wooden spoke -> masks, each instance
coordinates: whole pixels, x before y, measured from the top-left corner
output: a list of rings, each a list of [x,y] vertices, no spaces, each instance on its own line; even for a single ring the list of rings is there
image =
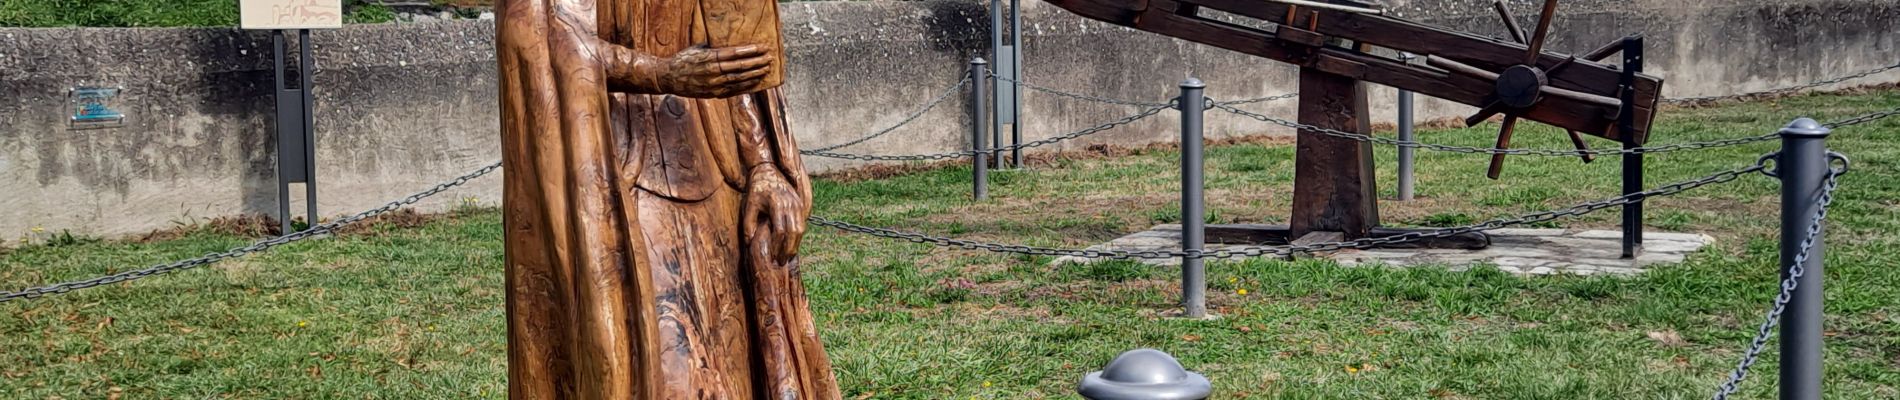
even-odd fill
[[[1467,127],[1475,126],[1484,122],[1504,112],[1508,107],[1500,102],[1494,102],[1482,108],[1475,114],[1464,121]]]
[[[1496,146],[1497,149],[1502,150],[1510,148],[1510,141],[1519,118],[1514,115],[1507,115],[1500,130]],[[1504,154],[1493,154],[1487,174],[1488,178],[1495,180],[1499,179],[1505,156]]]
[[[1558,0],[1545,0],[1544,7],[1535,34],[1531,40],[1524,65],[1534,65],[1541,55],[1542,49],[1546,41],[1550,28],[1555,16],[1558,4]]]
[[[1574,130],[1565,129],[1570,138],[1574,146],[1577,150],[1586,151],[1590,150],[1590,146],[1586,143],[1579,133]],[[1589,163],[1593,162],[1595,158],[1594,155],[1589,154],[1581,154],[1580,157],[1584,163]]]
[[[1494,8],[1500,16],[1506,26],[1508,32],[1512,37],[1516,43],[1523,44],[1528,42],[1527,34],[1519,25],[1516,19],[1505,0],[1496,0],[1494,3]]]

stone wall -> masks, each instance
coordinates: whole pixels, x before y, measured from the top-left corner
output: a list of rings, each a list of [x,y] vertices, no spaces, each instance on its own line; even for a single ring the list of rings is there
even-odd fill
[[[0,237],[14,237],[36,227],[107,237],[241,213],[267,213],[276,210],[270,35],[229,29],[0,29]],[[327,216],[365,209],[493,161],[498,155],[492,23],[487,20],[352,27],[315,34],[320,207]],[[1635,31],[1650,37],[1649,71],[1668,78],[1666,92],[1672,97],[1732,93],[1798,84],[1900,61],[1900,4],[1867,0],[1651,0],[1567,2],[1550,49],[1579,52]],[[891,124],[962,76],[966,62],[988,44],[986,2],[968,1],[787,2],[781,9],[788,43],[790,120],[805,148],[841,143]],[[1209,83],[1209,95],[1223,100],[1294,92],[1294,68],[1230,52],[1089,21],[1035,1],[1024,1],[1026,80],[1046,86],[1114,98],[1157,101],[1171,97],[1179,80],[1193,75]],[[967,148],[968,107],[954,99],[901,131],[842,151],[884,154],[936,152]],[[1134,113],[1133,108],[1087,103],[1031,92],[1024,94],[1024,134],[1030,141]],[[1484,0],[1394,0],[1390,7],[1409,17],[1481,34],[1503,33]],[[119,106],[129,117],[121,129],[68,130],[67,88],[88,85],[125,87]],[[1053,148],[1069,148],[1094,143],[1135,144],[1173,140],[1175,120],[1166,113],[1133,126]],[[499,180],[486,179],[423,203],[435,211],[469,200],[492,205],[499,196]],[[1210,136],[1287,133],[1218,112],[1207,120]],[[1463,116],[1468,107],[1427,100],[1420,105],[1421,119]],[[1390,120],[1392,90],[1379,88],[1373,92],[1376,117]],[[1253,106],[1270,115],[1293,116],[1293,101]],[[813,170],[852,167],[854,163],[810,158]],[[1856,83],[1900,82],[1900,73],[1889,72]]]

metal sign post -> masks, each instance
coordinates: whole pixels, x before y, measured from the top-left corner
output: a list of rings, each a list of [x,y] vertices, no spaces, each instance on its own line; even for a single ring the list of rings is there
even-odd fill
[[[1021,148],[1013,147],[1022,144],[1022,136],[1020,127],[1022,64],[1021,59],[1020,0],[1011,0],[1007,12],[1011,19],[1006,26],[1003,19],[1005,11],[1001,0],[991,0],[992,30],[992,58],[996,64],[992,72],[1003,79],[993,80],[995,87],[992,93],[995,119],[992,128],[992,148],[1003,148],[1003,125],[1010,125],[1011,154],[1007,159],[998,153],[992,163],[998,168],[1009,166],[1022,168]],[[1009,34],[1009,43],[1004,42],[1005,25]]]
[[[341,28],[343,8],[340,0],[240,0],[241,28],[249,30],[271,30],[273,39],[276,110],[276,144],[279,210],[282,234],[294,233],[290,208],[290,184],[303,183],[305,188],[306,222],[310,227],[318,224],[317,192],[315,178],[315,150],[313,77],[315,72],[311,30]],[[298,36],[298,55],[294,71],[286,61],[287,47],[285,36],[294,29]]]
[[[290,208],[290,184],[303,183],[306,190],[305,200],[307,204],[306,222],[313,227],[318,221],[316,182],[314,178],[314,134],[312,81],[312,64],[310,32],[307,28],[298,31],[300,46],[294,86],[286,58],[285,30],[274,31],[276,119],[279,203],[279,214],[283,235],[294,232]]]

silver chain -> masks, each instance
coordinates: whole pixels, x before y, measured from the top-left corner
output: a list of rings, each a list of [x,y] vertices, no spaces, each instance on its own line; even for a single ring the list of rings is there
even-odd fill
[[[1704,186],[1728,182],[1765,169],[1765,165],[1759,164],[1717,173],[1701,178],[1674,183],[1649,190],[1581,204],[1557,210],[1547,211],[1452,228],[1407,233],[1393,236],[1297,246],[1257,246],[1237,247],[1214,250],[1163,250],[1131,251],[1055,248],[982,242],[858,225],[816,216],[811,218],[812,224],[870,236],[972,250],[1042,256],[1067,256],[1095,259],[1149,259],[1182,258],[1222,259],[1370,248],[1466,234],[1583,215],[1604,209],[1643,201],[1648,198],[1669,196]]]
[[[1064,91],[1013,79],[991,73],[991,77],[1000,81],[1016,83],[1031,90],[1068,98],[1108,104],[1145,107],[1166,106],[1173,104],[1172,100],[1168,103],[1135,101],[1115,99]],[[1298,97],[1298,92],[1255,98],[1211,103],[1214,104],[1241,105],[1294,98]]]
[[[1806,273],[1805,266],[1814,245],[1819,239],[1823,222],[1828,214],[1828,209],[1839,186],[1838,177],[1846,172],[1845,169],[1833,169],[1826,177],[1824,189],[1818,201],[1818,210],[1809,225],[1806,234],[1788,269],[1788,276],[1780,282],[1780,291],[1759,327],[1755,336],[1735,368],[1729,375],[1726,381],[1719,386],[1711,399],[1718,400],[1725,400],[1739,390],[1740,384],[1746,379],[1749,370],[1763,352],[1768,341],[1774,335],[1774,331],[1799,285],[1799,281]],[[1829,152],[1830,159],[1846,160],[1841,154]]]
[[[497,162],[428,189],[386,204],[382,206],[311,227],[306,230],[255,242],[249,245],[209,254],[201,257],[88,279],[10,292],[0,292],[0,303],[24,299],[34,299],[46,296],[63,294],[78,290],[128,281],[190,269],[212,264],[224,260],[261,252],[283,245],[319,236],[345,226],[416,203],[424,199],[464,184],[501,168],[501,163]]]
[[[1068,98],[1101,103],[1142,107],[1169,107],[1170,103],[1145,102],[1114,99],[1096,96],[1068,92],[1033,84],[990,73],[991,78],[1001,81],[1015,83],[1031,90]]]
[[[1043,146],[1095,134],[1151,117],[1165,110],[1172,109],[1173,105],[1164,105],[1148,108],[1134,114],[1109,122],[1069,133],[1035,141],[1009,146],[980,150],[971,150],[930,154],[900,155],[879,155],[839,153],[819,151],[807,152],[803,155],[818,157],[853,160],[876,161],[899,161],[940,160],[970,157],[980,154],[996,154],[1013,150]]]
[[[1305,131],[1352,140],[1370,142],[1401,147],[1460,153],[1521,155],[1563,157],[1575,157],[1581,155],[1615,155],[1650,154],[1733,146],[1777,139],[1779,135],[1774,133],[1764,135],[1700,142],[1684,143],[1652,147],[1620,148],[1583,150],[1523,149],[1518,148],[1504,149],[1446,145],[1403,140],[1335,130],[1259,114],[1223,104],[1213,104],[1216,109],[1265,122]]]
[[[1838,128],[1859,125],[1881,120],[1900,115],[1900,107],[1888,110],[1875,112],[1837,121],[1826,123],[1824,125],[1830,128]]]
[[[1267,116],[1215,102],[1214,108],[1269,123],[1340,138],[1403,147],[1458,153],[1522,155],[1559,157],[1573,157],[1581,155],[1619,156],[1638,154],[1652,154],[1733,146],[1779,139],[1779,133],[1697,142],[1682,143],[1650,147],[1619,148],[1583,150],[1571,149],[1560,150],[1548,149],[1501,149],[1446,145],[1403,140],[1335,130]],[[1900,115],[1900,107],[1823,124],[1831,128],[1859,125]]]
[[[892,126],[880,130],[851,141],[835,145],[816,148],[807,150],[801,153],[826,152],[859,144],[885,135],[911,123],[929,111],[951,98],[954,94],[958,93],[972,81],[967,75],[923,106]]]
[[[1675,104],[1683,104],[1706,103],[1727,100],[1753,98],[1785,94],[1820,87],[1827,86],[1870,76],[1892,70],[1900,69],[1900,63],[1890,65],[1832,79],[1824,80],[1802,85],[1755,92],[1729,95],[1692,97],[1665,99],[1664,103]]]
[[[1211,103],[1217,105],[1222,105],[1235,106],[1256,103],[1274,101],[1299,97],[1299,92],[1286,93],[1286,94],[1271,96],[1248,99],[1228,101],[1218,101]]]

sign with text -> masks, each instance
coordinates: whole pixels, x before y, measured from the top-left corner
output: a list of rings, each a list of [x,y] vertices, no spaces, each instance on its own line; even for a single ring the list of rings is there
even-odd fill
[[[263,30],[296,29],[332,29],[341,28],[343,23],[343,8],[340,0],[238,0],[240,4],[240,25],[242,29]]]
[[[69,100],[72,106],[72,113],[69,119],[69,127],[73,129],[88,129],[113,128],[122,126],[126,116],[118,110],[115,103],[122,89],[115,87],[75,87],[69,91]]]

